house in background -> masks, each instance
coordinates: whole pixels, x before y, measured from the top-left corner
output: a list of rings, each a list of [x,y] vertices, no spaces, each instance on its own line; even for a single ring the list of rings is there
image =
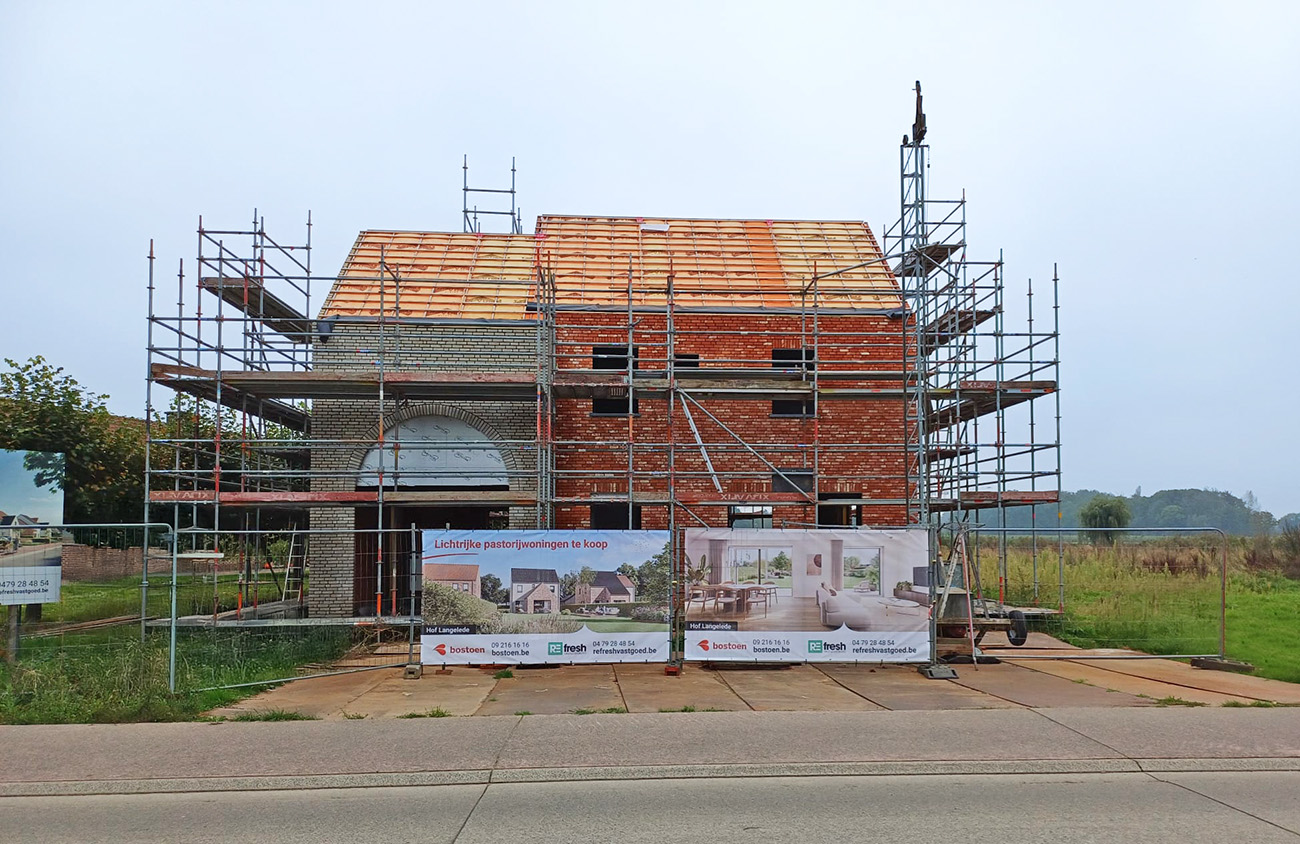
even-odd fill
[[[40,541],[48,541],[51,535],[48,525],[26,515],[18,514],[16,515],[0,515],[0,529],[8,535],[10,543],[15,548],[23,542],[33,543]]]
[[[481,591],[479,569],[479,565],[461,564],[445,564],[425,563],[423,567],[423,580],[427,583],[435,583],[450,587],[454,590],[471,594],[477,598],[481,598]]]
[[[559,579],[555,569],[512,568],[510,593],[512,612],[524,614],[546,614],[558,612],[560,606]]]
[[[614,571],[597,571],[592,583],[578,583],[575,589],[572,604],[613,603],[631,603],[636,601],[636,588],[634,583],[624,575]]]

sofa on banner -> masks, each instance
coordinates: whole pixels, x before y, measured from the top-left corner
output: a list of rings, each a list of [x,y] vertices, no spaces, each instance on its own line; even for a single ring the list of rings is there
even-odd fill
[[[666,662],[669,658],[669,595],[672,571],[669,531],[597,531],[427,530],[422,536],[422,663],[430,665],[465,664],[551,664],[633,662]]]
[[[700,661],[843,662],[927,662],[931,640],[929,609],[920,599],[913,583],[923,583],[929,564],[928,530],[814,529],[686,529],[685,534],[685,659]]]

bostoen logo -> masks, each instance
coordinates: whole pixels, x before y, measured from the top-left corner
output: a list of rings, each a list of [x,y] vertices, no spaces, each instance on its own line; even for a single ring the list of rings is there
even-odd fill
[[[564,647],[562,642],[550,642],[548,645],[548,650],[547,652],[549,656],[562,656],[564,652]]]
[[[807,645],[808,653],[814,653],[819,654],[824,652],[824,644],[823,640],[808,640]]]
[[[698,645],[701,650],[707,652],[711,650],[715,651],[722,650],[748,650],[748,645],[744,643],[734,642],[723,642],[704,640],[699,640]]]
[[[444,643],[437,643],[432,649],[441,656],[462,654],[485,655],[487,652],[485,648],[472,646],[449,646]]]

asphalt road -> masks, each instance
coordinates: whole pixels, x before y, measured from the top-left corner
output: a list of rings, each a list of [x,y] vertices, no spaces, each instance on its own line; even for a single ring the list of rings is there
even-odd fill
[[[947,844],[972,838],[998,842],[1233,842],[1300,842],[1300,771],[1222,773],[803,777],[547,782],[273,791],[0,798],[0,840],[31,842],[231,841],[322,844],[359,841],[484,843],[673,842],[905,842]]]

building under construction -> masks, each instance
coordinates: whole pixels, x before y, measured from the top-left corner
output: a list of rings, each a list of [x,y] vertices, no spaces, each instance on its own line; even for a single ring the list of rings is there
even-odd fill
[[[248,540],[272,529],[293,535],[286,578],[298,582],[304,563],[311,574],[305,600],[311,618],[401,614],[413,587],[412,561],[421,528],[650,528],[725,527],[896,526],[955,522],[1005,525],[1005,509],[1059,500],[1058,313],[1054,278],[1036,315],[1033,291],[1010,308],[1001,262],[967,258],[966,201],[927,197],[928,153],[923,130],[900,148],[900,217],[880,239],[858,221],[720,220],[542,215],[528,234],[511,208],[511,233],[482,233],[467,203],[464,232],[362,231],[336,276],[314,273],[309,224],[301,245],[274,239],[257,216],[245,230],[198,229],[198,259],[177,274],[175,305],[150,264],[150,515],[176,523],[192,549],[218,548],[224,532]],[[251,550],[243,564],[250,579],[259,577]]]

